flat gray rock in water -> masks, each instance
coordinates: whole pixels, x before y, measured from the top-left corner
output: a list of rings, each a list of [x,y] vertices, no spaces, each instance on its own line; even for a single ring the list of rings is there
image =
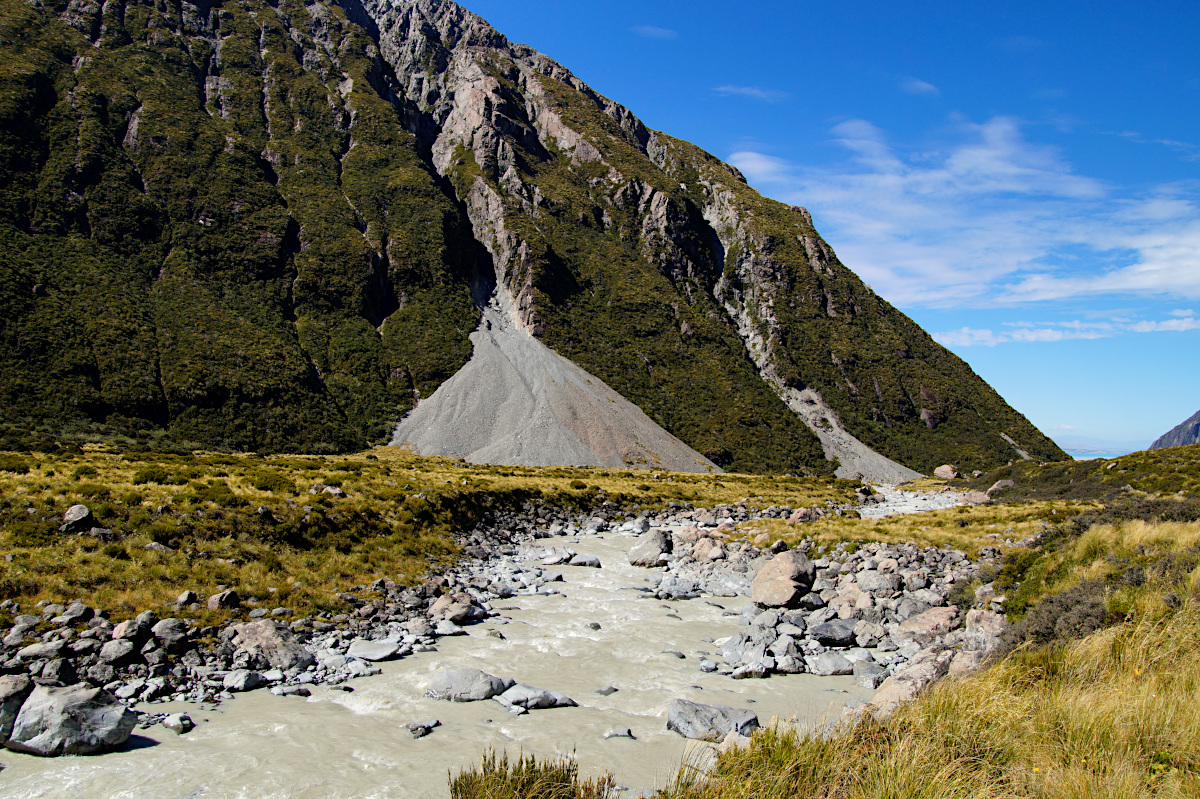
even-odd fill
[[[515,681],[505,678],[499,678],[476,669],[466,668],[454,668],[438,672],[431,681],[426,691],[426,697],[434,699],[461,702],[479,701],[488,699],[501,694],[515,685]]]
[[[101,754],[118,748],[128,740],[138,718],[108,691],[81,684],[62,688],[36,687],[23,704],[14,724],[11,736],[5,745],[15,751],[44,756]]]
[[[379,641],[369,641],[362,639],[354,639],[347,650],[347,655],[371,662],[385,661],[394,657],[400,649],[398,644]]]
[[[722,741],[731,731],[747,736],[760,727],[757,715],[751,711],[720,705],[705,705],[674,698],[669,705],[667,728],[689,739],[717,742]]]

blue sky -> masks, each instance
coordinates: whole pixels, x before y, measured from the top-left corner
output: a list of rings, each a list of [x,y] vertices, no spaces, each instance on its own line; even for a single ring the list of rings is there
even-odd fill
[[[576,2],[465,0],[513,41],[526,42],[564,64],[594,88],[629,107],[650,126],[693,142],[741,168],[753,186],[769,197],[806,206],[844,263],[966,361],[1020,411],[1067,448],[1133,449],[1147,443],[1200,409],[1200,5],[1193,2],[1008,2],[1003,4],[842,2]]]

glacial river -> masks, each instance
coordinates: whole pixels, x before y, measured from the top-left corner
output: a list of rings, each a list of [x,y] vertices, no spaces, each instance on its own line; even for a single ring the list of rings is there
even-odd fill
[[[695,744],[665,729],[667,704],[674,698],[754,709],[765,726],[773,718],[810,724],[871,692],[853,686],[851,677],[775,676],[765,680],[738,680],[698,671],[698,650],[717,651],[701,639],[726,637],[740,630],[738,617],[722,615],[749,602],[744,598],[669,602],[638,598],[650,571],[626,565],[633,535],[608,533],[570,543],[575,550],[600,557],[604,568],[553,567],[564,574],[560,596],[519,596],[495,604],[501,615],[469,628],[469,636],[440,639],[438,650],[383,664],[383,674],[352,681],[353,693],[320,686],[309,699],[277,697],[263,690],[239,695],[213,712],[179,704],[147,706],[149,711],[186,710],[199,726],[181,737],[159,726],[137,732],[126,750],[104,756],[40,759],[8,752],[1,753],[0,796],[153,799],[304,799],[354,797],[447,797],[449,774],[476,763],[489,747],[515,754],[574,755],[585,774],[609,769],[630,792],[664,785]],[[423,692],[432,673],[452,666],[470,666],[537,687],[562,691],[581,705],[514,716],[494,701],[459,704],[426,699]],[[443,722],[430,736],[413,740],[404,725],[434,719]],[[628,727],[637,739],[604,739],[606,731]],[[619,691],[604,697],[595,691],[611,684]],[[684,660],[662,652],[677,649]]]

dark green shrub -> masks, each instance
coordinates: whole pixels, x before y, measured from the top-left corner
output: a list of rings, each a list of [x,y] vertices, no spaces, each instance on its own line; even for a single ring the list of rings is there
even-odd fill
[[[110,489],[106,486],[94,483],[85,483],[75,487],[75,492],[83,497],[93,499],[107,499],[110,495]]]
[[[74,470],[73,475],[75,479],[79,479],[92,477],[96,477],[99,473],[97,469],[90,465],[85,464],[78,467]]]
[[[1032,606],[1021,620],[1005,630],[1001,637],[1001,651],[1009,651],[1024,643],[1043,645],[1055,642],[1063,642],[1082,638],[1118,620],[1111,618],[1106,606],[1103,583],[1098,581],[1087,581],[1065,590],[1044,596],[1037,604]]]
[[[249,476],[255,489],[275,493],[296,493],[295,483],[279,473],[262,471],[253,473]]]
[[[163,467],[156,465],[148,465],[140,468],[135,472],[132,478],[133,485],[141,485],[149,483],[164,484],[169,484],[170,479],[170,475]]]
[[[29,521],[19,521],[8,526],[10,544],[15,547],[40,547],[52,544],[58,538],[58,531],[52,524]]]
[[[193,484],[194,497],[197,502],[209,502],[225,508],[235,508],[245,506],[249,504],[246,499],[235,494],[225,482],[217,480],[207,485],[199,484]]]
[[[129,560],[130,556],[125,547],[118,543],[112,542],[102,546],[100,550],[101,554],[107,557],[117,560]]]
[[[586,483],[580,480],[571,480],[570,486],[572,489],[579,490],[583,490],[588,487]]]
[[[24,459],[18,456],[9,454],[0,454],[0,471],[23,475],[29,473],[29,465]]]

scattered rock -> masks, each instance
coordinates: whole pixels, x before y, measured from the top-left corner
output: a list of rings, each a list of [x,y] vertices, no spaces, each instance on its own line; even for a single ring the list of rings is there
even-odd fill
[[[241,600],[235,589],[229,589],[210,596],[207,602],[207,609],[213,610],[235,609],[241,607]]]
[[[180,713],[175,713],[167,716],[160,722],[162,726],[174,732],[179,735],[185,734],[195,728],[195,724],[188,714]]]
[[[577,706],[575,702],[559,692],[535,688],[524,684],[516,683],[493,699],[509,709],[516,707],[530,710]]]
[[[635,739],[634,735],[631,728],[619,728],[621,729],[610,730],[604,734],[604,739],[622,738]]]

